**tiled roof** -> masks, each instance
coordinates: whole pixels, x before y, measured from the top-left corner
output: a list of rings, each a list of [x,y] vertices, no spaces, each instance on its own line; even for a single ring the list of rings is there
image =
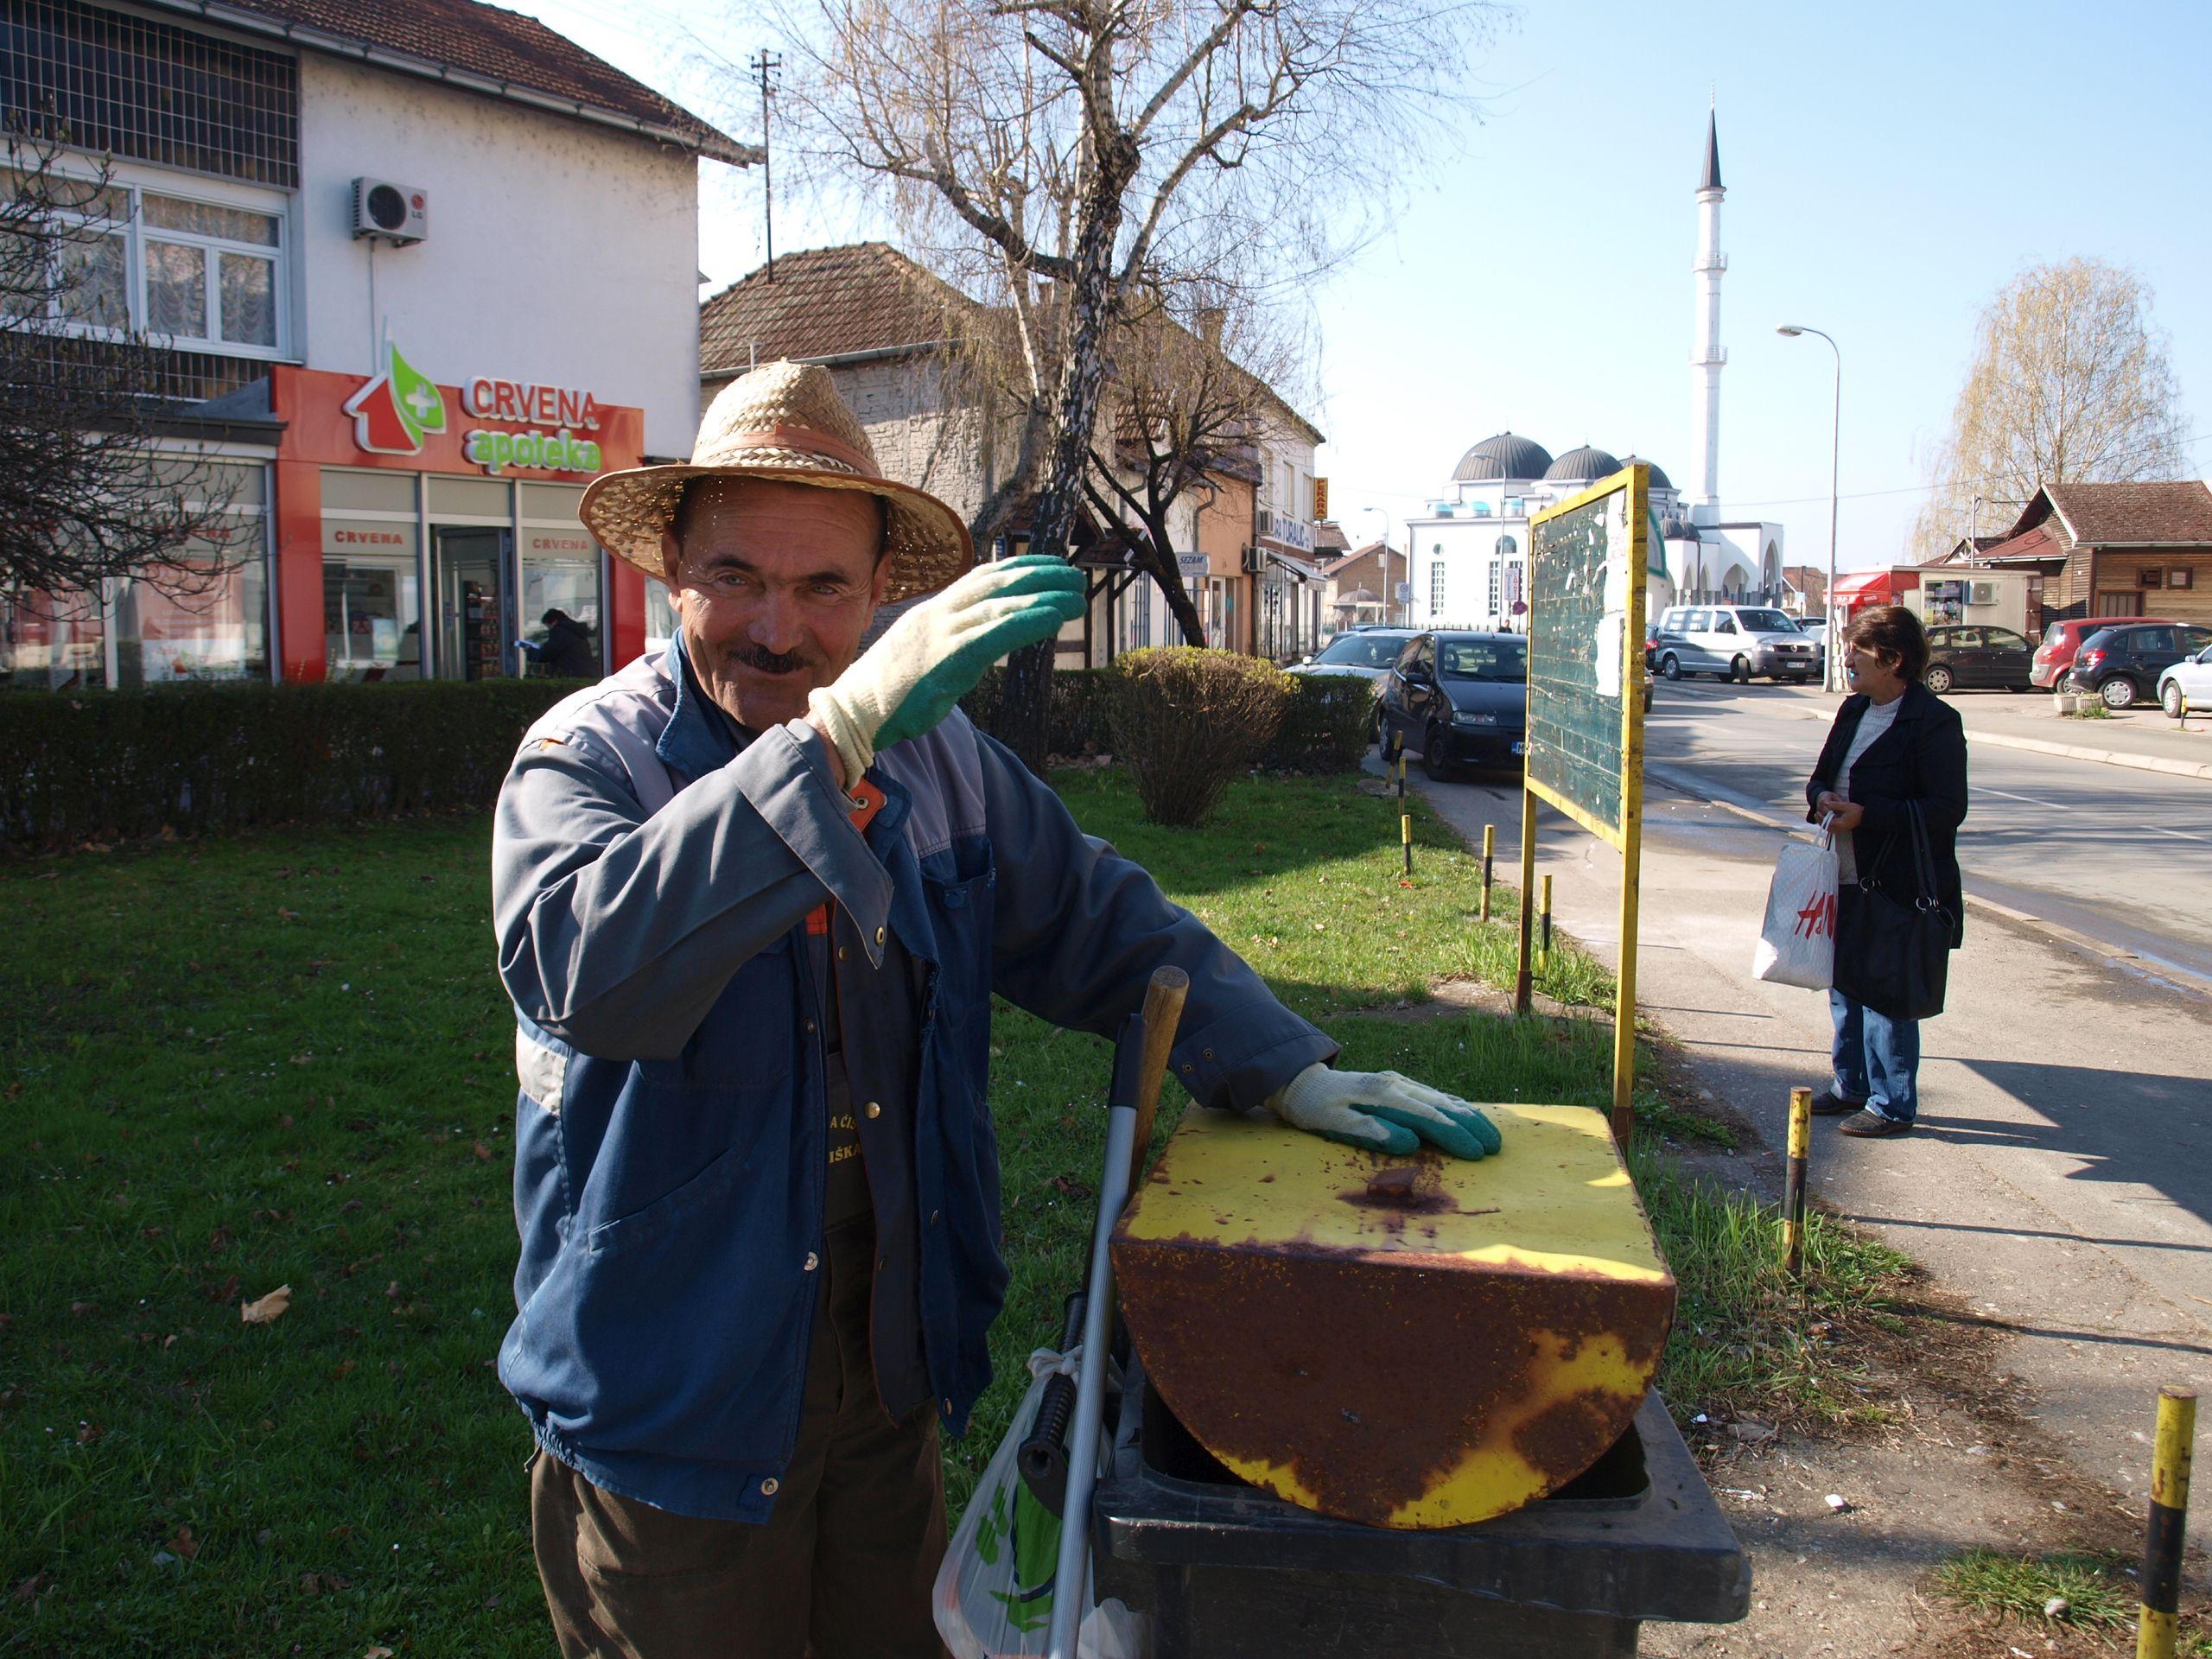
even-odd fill
[[[1992,563],[2029,562],[2065,557],[2070,548],[2061,526],[2054,520],[2048,519],[2024,531],[2005,539],[1988,548],[1980,556]]]
[[[325,51],[630,130],[735,165],[760,161],[761,151],[738,142],[533,18],[473,0],[151,0],[162,10],[188,13],[249,33],[282,36],[305,48]]]
[[[754,361],[825,359],[855,353],[935,345],[948,337],[947,309],[969,304],[941,281],[882,242],[868,242],[779,255],[771,283],[763,266],[704,302],[701,316],[702,374],[706,379],[742,372]]]
[[[2145,483],[2056,484],[2043,491],[2075,543],[2101,545],[2212,545],[2212,489],[2200,480]]]

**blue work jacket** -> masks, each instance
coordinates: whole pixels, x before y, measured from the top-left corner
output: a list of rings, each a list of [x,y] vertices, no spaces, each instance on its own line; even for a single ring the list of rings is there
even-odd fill
[[[993,992],[1058,1024],[1109,1037],[1138,1006],[1153,969],[1172,963],[1192,980],[1172,1064],[1197,1100],[1249,1109],[1336,1046],[1279,1004],[1252,970],[1136,866],[1079,829],[1052,791],[957,712],[930,734],[886,750],[868,774],[887,801],[861,834],[817,737],[802,721],[762,732],[738,752],[688,683],[677,643],[556,706],[527,733],[499,798],[493,858],[500,976],[517,1009],[517,1316],[499,1351],[499,1370],[545,1449],[606,1490],[682,1514],[766,1522],[795,1445],[823,1242],[827,1092],[804,918],[826,900],[855,925],[847,1046],[868,1041],[869,998],[907,998],[903,1029],[916,1033],[912,1189],[922,1345],[943,1427],[957,1435],[992,1375],[985,1338],[1003,1299],[997,1152],[987,1095]]]

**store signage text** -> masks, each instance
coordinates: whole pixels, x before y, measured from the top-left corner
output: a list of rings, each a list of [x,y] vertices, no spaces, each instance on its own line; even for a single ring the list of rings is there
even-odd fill
[[[603,409],[588,391],[480,376],[468,381],[460,397],[464,412],[479,419],[525,425],[522,431],[474,427],[460,434],[466,458],[496,476],[509,467],[594,474],[603,467],[601,446],[586,435],[599,429]],[[405,455],[420,454],[425,437],[448,430],[444,391],[406,362],[395,345],[386,345],[384,372],[365,382],[342,407],[354,419],[356,446],[366,453]]]
[[[405,546],[411,543],[411,537],[399,531],[333,530],[328,537],[333,543],[351,544]]]

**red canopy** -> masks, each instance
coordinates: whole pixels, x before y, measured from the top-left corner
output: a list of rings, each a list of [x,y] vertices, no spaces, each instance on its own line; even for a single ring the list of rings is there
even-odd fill
[[[1885,568],[1838,575],[1834,590],[1838,598],[1859,601],[1893,596],[1892,572]]]

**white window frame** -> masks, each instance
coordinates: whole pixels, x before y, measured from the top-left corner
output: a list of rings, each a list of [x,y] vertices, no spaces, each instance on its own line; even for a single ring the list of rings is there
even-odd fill
[[[129,217],[118,222],[85,213],[62,215],[72,223],[113,225],[125,248],[125,288],[129,328],[163,348],[266,361],[298,361],[293,345],[292,284],[295,238],[290,195],[287,193],[118,162],[111,167],[105,188],[128,194]],[[203,251],[207,337],[156,334],[149,325],[145,259],[148,241],[197,247]],[[220,253],[226,251],[271,262],[276,345],[267,346],[226,340],[220,337]],[[276,221],[277,241],[271,245],[146,226],[143,199],[147,194],[269,216]],[[49,326],[65,335],[122,340],[127,330],[65,317],[56,311],[49,313]],[[58,175],[85,183],[98,183],[98,175],[65,165],[55,168]]]
[[[1430,569],[1429,609],[1432,620],[1440,617],[1444,613],[1446,590],[1446,564],[1440,547],[1433,559]]]

